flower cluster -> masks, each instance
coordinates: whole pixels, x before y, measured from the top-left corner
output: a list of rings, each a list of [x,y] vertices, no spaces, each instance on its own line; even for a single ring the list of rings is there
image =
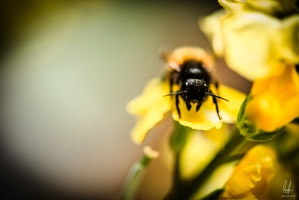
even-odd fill
[[[245,130],[244,134],[254,132],[261,130],[268,132],[275,131],[291,121],[299,115],[299,109],[297,105],[299,101],[299,81],[296,69],[296,65],[299,61],[299,14],[294,10],[296,1],[251,1],[223,0],[218,2],[226,9],[218,11],[199,21],[200,26],[203,31],[210,39],[216,54],[221,57],[223,57],[230,68],[246,78],[253,81],[253,86],[251,92],[251,98],[247,103],[244,114],[245,115],[239,123],[239,128],[251,126],[251,129]]]
[[[143,143],[149,131],[166,117],[171,116],[174,121],[174,128],[169,140],[173,167],[173,185],[165,199],[198,199],[204,196],[208,199],[268,199],[267,191],[276,187],[271,186],[273,180],[279,175],[283,174],[281,165],[287,162],[290,172],[298,175],[299,159],[299,135],[293,133],[298,131],[299,103],[299,15],[295,5],[295,0],[280,0],[272,1],[258,0],[254,1],[240,0],[219,0],[220,5],[224,8],[209,15],[199,20],[199,26],[210,40],[216,56],[224,59],[228,67],[253,83],[250,93],[246,95],[217,81],[213,76],[214,62],[211,55],[199,47],[181,47],[168,54],[164,54],[166,65],[164,76],[151,79],[141,94],[127,104],[127,111],[131,114],[137,116],[137,122],[131,133],[132,139],[137,144]],[[217,180],[213,182],[214,173],[225,164],[231,165],[230,171],[224,172],[225,176],[216,176]],[[207,188],[212,180],[214,186],[212,190]],[[257,145],[257,142],[269,142],[268,145]],[[292,159],[296,160],[298,164],[289,164]],[[166,157],[161,152],[161,158]]]

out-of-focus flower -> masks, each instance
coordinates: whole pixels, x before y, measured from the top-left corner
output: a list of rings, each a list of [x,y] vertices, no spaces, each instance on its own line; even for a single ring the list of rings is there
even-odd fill
[[[216,12],[200,21],[200,26],[204,33],[210,38],[215,52],[218,56],[223,57],[229,67],[247,79],[254,81],[251,93],[243,105],[239,113],[237,124],[241,134],[247,137],[247,139],[258,141],[267,141],[274,138],[281,133],[282,127],[299,115],[299,112],[296,105],[298,101],[298,76],[294,66],[299,60],[299,15],[295,11],[295,1],[277,0],[279,1],[266,1],[260,0],[252,1],[230,0],[220,0],[219,2],[225,9]]]
[[[224,57],[228,66],[241,75],[250,80],[258,78],[264,77],[276,70],[276,66],[280,63],[284,62],[289,63],[297,63],[299,60],[299,14],[293,14],[287,15],[282,18],[278,18],[268,13],[277,13],[278,5],[283,5],[281,12],[283,13],[290,12],[295,5],[293,1],[272,1],[271,7],[267,8],[266,1],[228,1],[219,1],[228,11],[218,11],[203,19],[199,23],[202,30],[209,38],[212,42],[215,53],[219,56]]]
[[[129,173],[123,188],[120,199],[126,200],[135,199],[136,194],[136,190],[141,182],[145,171],[151,162],[152,160],[157,159],[160,155],[160,153],[149,146],[145,146],[143,149],[144,155],[140,160],[133,165]]]
[[[181,161],[180,165],[181,167],[181,173],[182,177],[187,179],[193,177],[201,171],[214,157],[219,150],[226,143],[229,138],[231,130],[227,124],[223,124],[220,130],[215,128],[202,132],[193,132],[189,134],[185,145],[181,152]]]
[[[274,176],[279,165],[274,151],[270,147],[259,145],[252,148],[236,166],[231,176],[225,185],[225,190],[221,197],[223,199],[256,199],[267,191],[269,184]]]
[[[199,110],[197,112],[194,104],[189,111],[184,102],[183,98],[179,96],[180,103],[179,106],[181,113],[181,118],[178,115],[174,96],[164,96],[170,93],[170,87],[169,72],[167,72],[165,78],[155,78],[149,81],[142,94],[131,101],[127,105],[127,110],[129,113],[138,117],[138,121],[132,131],[132,138],[134,142],[138,144],[143,142],[149,130],[162,120],[169,111],[171,111],[173,119],[185,126],[200,130],[208,130],[214,127],[218,129],[222,126],[222,122],[231,123],[235,122],[239,108],[245,97],[241,92],[221,84],[219,86],[217,91],[213,82],[210,86],[210,89],[213,93],[224,97],[230,101],[218,100],[219,114],[222,118],[221,121],[217,114],[213,98],[209,96],[202,104]],[[199,48],[185,47],[176,50],[168,56],[167,65],[174,65],[180,67],[183,61],[193,59],[202,63],[207,66],[211,66],[211,58],[206,52]],[[173,88],[177,90],[178,85]]]
[[[127,111],[131,114],[137,116],[137,122],[131,132],[131,136],[134,142],[138,144],[143,142],[149,130],[151,129],[159,122],[164,118],[166,113],[171,109],[171,103],[169,99],[164,97],[163,96],[169,92],[169,88],[167,83],[162,81],[160,78],[154,78],[148,82],[142,94],[129,102],[127,105]]]
[[[241,105],[236,124],[239,129],[241,134],[250,140],[257,141],[267,141],[274,138],[283,132],[286,125],[297,117],[299,116],[299,109],[297,105],[299,101],[299,79],[295,65],[282,65],[277,72],[264,78],[255,80],[252,88],[251,93]]]
[[[149,146],[144,146],[143,151],[145,156],[146,156],[151,159],[156,159],[160,156],[159,152],[153,149]]]
[[[269,132],[273,131],[285,125],[291,121],[299,115],[299,109],[298,105],[299,99],[299,78],[294,66],[282,66],[280,69],[280,73],[260,79],[255,80],[251,91],[252,99],[248,103],[245,110],[245,114],[247,119],[255,123],[258,128],[263,130]]]
[[[266,13],[272,15],[284,15],[293,11],[294,11],[295,4],[296,0],[246,0],[219,0],[219,4],[225,8],[233,12],[240,10],[238,9],[254,10]]]

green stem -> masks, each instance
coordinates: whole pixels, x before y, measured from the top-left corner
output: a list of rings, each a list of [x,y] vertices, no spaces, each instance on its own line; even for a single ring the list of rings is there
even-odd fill
[[[218,153],[214,158],[203,171],[198,174],[194,179],[187,183],[182,184],[181,183],[180,188],[175,188],[173,187],[169,194],[166,197],[166,199],[172,199],[170,200],[181,199],[190,199],[199,188],[205,183],[210,176],[215,170],[217,168],[224,163],[231,160],[229,159],[232,157],[229,157],[232,152],[239,146],[245,147],[247,146],[243,143],[247,143],[247,139],[246,141],[242,135],[241,136],[238,129],[236,129],[232,135],[231,139],[228,142],[222,150],[218,152]],[[242,156],[237,156],[238,158]]]
[[[236,130],[233,134],[231,139],[229,141],[225,146],[222,151],[219,151],[218,153],[205,169],[192,181],[191,182],[188,188],[186,188],[186,189],[182,195],[187,199],[191,198],[194,193],[205,183],[210,176],[215,170],[218,167],[223,164],[225,160],[238,145],[243,144],[243,141],[245,141],[244,137],[240,134],[238,130],[236,128]]]
[[[150,163],[152,159],[149,157],[145,155],[141,158],[139,162],[135,163],[132,167],[130,171],[124,186],[120,199],[123,200],[130,200],[134,199],[135,195],[136,195],[136,191],[138,191],[140,184],[141,181],[143,176],[142,176],[145,170],[148,166]]]
[[[177,154],[181,152],[181,151],[184,147],[186,143],[188,135],[188,133],[192,131],[192,129],[188,127],[184,126],[177,122],[175,122],[174,127],[172,134],[170,138],[170,145],[175,154]]]
[[[177,190],[181,187],[182,179],[180,166],[181,156],[181,152],[180,152],[176,154],[174,160],[173,178],[173,182],[172,185],[173,189]]]
[[[180,188],[181,184],[181,172],[180,168],[181,152],[185,145],[187,140],[188,134],[188,133],[193,130],[189,128],[181,125],[180,123],[176,122],[175,121],[173,132],[170,139],[170,145],[174,153],[174,160],[173,179],[173,187],[176,188]]]
[[[230,156],[225,159],[224,163],[227,163],[239,160],[244,157],[245,153],[240,153],[242,154],[238,154]]]
[[[180,166],[181,160],[181,152],[185,145],[187,140],[188,135],[192,130],[192,129],[185,126],[183,126],[177,122],[175,122],[174,127],[172,134],[170,138],[170,145],[173,151],[174,155],[174,164],[173,173],[172,190],[174,191],[181,190],[179,189],[183,187],[183,181],[182,179]]]

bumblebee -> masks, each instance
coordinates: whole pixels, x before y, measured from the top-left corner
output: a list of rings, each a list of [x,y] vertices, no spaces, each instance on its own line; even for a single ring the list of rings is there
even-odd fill
[[[220,96],[215,94],[211,91],[210,86],[213,82],[218,93],[218,82],[212,76],[210,72],[213,67],[213,62],[211,57],[203,50],[199,48],[185,47],[176,50],[171,54],[164,54],[163,57],[167,63],[170,70],[167,74],[170,86],[170,93],[164,96],[174,96],[175,98],[176,109],[178,113],[179,118],[181,118],[181,114],[179,106],[179,97],[182,97],[189,112],[192,106],[192,105],[196,106],[196,112],[199,110],[203,102],[207,100],[208,96],[212,97],[218,117],[221,121],[217,99],[228,100]],[[173,91],[175,85],[179,88],[177,91]]]

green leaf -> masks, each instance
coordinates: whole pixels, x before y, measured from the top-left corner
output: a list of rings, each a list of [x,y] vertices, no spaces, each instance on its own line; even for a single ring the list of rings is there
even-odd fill
[[[251,94],[249,94],[242,103],[240,107],[240,108],[237,118],[237,123],[236,121],[237,125],[238,125],[238,124],[243,122],[246,118],[245,113],[245,109],[248,102],[252,99]]]

